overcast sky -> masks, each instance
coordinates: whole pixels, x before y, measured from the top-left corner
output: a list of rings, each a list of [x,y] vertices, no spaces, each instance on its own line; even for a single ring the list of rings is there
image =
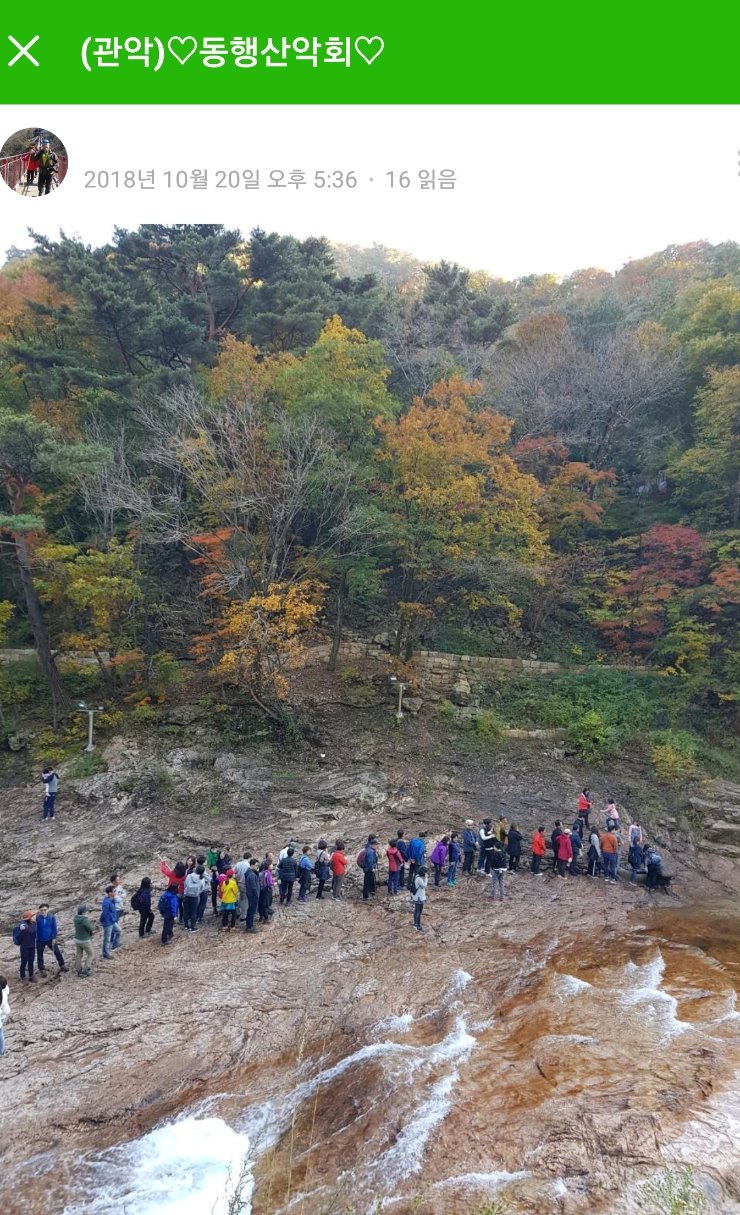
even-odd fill
[[[254,225],[302,237],[321,234],[341,243],[392,245],[425,260],[449,259],[508,278],[545,271],[561,274],[592,266],[614,271],[629,260],[689,240],[740,240],[740,107],[38,107],[3,106],[0,143],[18,128],[39,126],[57,133],[68,149],[71,169],[62,189],[39,201],[0,189],[0,251],[29,244],[28,227],[55,237],[61,228],[93,244],[109,240],[113,226],[132,227],[144,222],[221,222],[247,233]],[[84,189],[87,171],[155,168],[157,172],[210,169],[209,190]],[[302,169],[311,178],[316,170],[355,170],[360,181],[356,189],[266,188],[270,170]],[[451,191],[388,188],[387,171],[454,168],[458,185]],[[216,189],[216,170],[261,169],[259,191]]]

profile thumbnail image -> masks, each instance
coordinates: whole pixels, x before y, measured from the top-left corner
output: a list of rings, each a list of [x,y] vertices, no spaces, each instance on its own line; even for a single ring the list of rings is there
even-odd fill
[[[54,133],[38,127],[30,127],[18,130],[6,139],[0,151],[0,175],[7,186],[15,192],[29,198],[37,198],[51,193],[61,185],[67,172],[68,158],[65,146]]]

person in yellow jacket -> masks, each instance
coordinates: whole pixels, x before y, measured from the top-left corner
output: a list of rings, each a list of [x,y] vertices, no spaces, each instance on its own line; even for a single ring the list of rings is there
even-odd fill
[[[220,893],[222,916],[222,927],[231,929],[236,926],[236,915],[239,896],[238,886],[232,869],[227,869]]]

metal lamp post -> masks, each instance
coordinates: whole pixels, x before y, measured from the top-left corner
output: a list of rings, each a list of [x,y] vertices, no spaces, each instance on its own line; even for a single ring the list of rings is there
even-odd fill
[[[390,683],[398,685],[398,704],[395,716],[396,720],[399,722],[403,720],[403,713],[402,708],[404,691],[408,689],[408,684],[398,680],[396,676],[390,676]]]
[[[92,752],[95,748],[95,744],[93,740],[94,720],[94,716],[96,712],[103,712],[102,705],[95,709],[89,708],[85,702],[78,702],[78,711],[88,714],[88,741],[87,746],[83,749],[87,752]]]

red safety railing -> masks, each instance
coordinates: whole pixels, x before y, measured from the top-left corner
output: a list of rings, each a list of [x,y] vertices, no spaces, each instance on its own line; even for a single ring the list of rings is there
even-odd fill
[[[11,157],[0,160],[0,175],[5,183],[14,190],[19,182],[25,179],[27,158],[27,153],[22,153]]]

